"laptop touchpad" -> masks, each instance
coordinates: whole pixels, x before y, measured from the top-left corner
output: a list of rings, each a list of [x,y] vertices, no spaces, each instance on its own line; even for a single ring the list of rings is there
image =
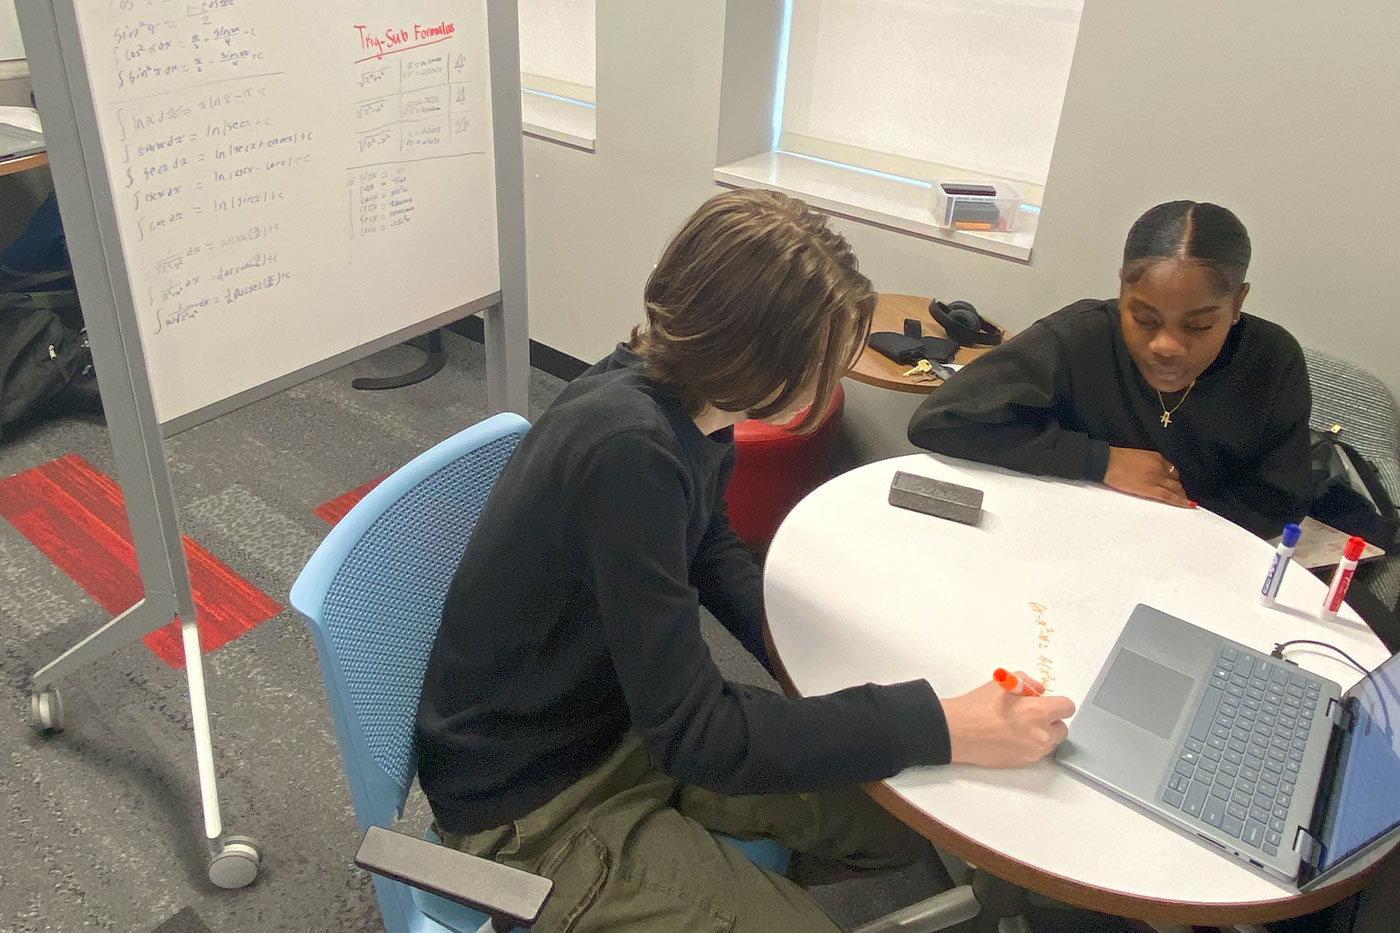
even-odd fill
[[[1093,700],[1093,704],[1165,739],[1170,739],[1180,717],[1182,709],[1194,686],[1193,678],[1124,648],[1118,654]]]

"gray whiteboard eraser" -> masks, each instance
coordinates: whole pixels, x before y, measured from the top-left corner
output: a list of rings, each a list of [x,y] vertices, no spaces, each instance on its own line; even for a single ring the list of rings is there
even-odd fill
[[[982,514],[983,494],[981,490],[900,471],[895,473],[890,489],[888,501],[890,505],[969,525],[978,525]]]

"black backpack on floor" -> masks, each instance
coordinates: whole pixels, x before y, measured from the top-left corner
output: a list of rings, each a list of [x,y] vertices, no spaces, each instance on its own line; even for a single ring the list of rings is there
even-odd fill
[[[7,276],[0,280],[0,438],[7,427],[20,420],[78,409],[93,411],[95,390],[92,362],[71,270]],[[91,383],[92,391],[74,391],[75,385]]]

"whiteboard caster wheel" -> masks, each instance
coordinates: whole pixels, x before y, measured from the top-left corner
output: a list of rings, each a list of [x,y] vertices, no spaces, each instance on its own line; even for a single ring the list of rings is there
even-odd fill
[[[210,882],[223,889],[236,889],[248,886],[256,879],[260,866],[260,850],[257,844],[252,838],[241,836],[231,836],[225,838],[222,850],[211,858],[208,871]]]
[[[31,695],[31,712],[34,725],[42,734],[51,735],[63,732],[63,707],[61,697],[56,688],[46,688]]]

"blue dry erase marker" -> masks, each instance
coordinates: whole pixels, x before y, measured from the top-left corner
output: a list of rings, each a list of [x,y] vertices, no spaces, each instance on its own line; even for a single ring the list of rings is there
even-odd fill
[[[1300,526],[1290,522],[1284,528],[1281,539],[1261,591],[1260,600],[1264,606],[1274,606],[1286,570],[1301,534]]]

